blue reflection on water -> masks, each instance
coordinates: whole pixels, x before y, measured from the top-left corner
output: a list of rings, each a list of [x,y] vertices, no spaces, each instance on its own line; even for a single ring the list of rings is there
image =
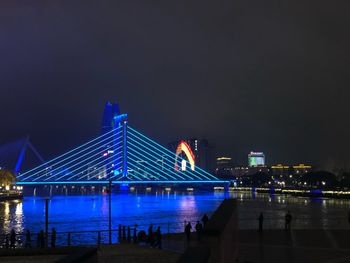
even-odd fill
[[[196,221],[201,218],[204,213],[211,215],[220,204],[223,199],[228,197],[237,198],[239,228],[244,229],[248,228],[253,229],[257,227],[257,218],[260,212],[264,212],[264,216],[266,223],[266,228],[284,228],[284,215],[288,209],[293,213],[293,228],[349,228],[347,217],[347,212],[350,208],[350,200],[324,199],[318,199],[256,193],[253,197],[251,192],[236,192],[227,194],[223,192],[201,192],[171,191],[160,191],[138,193],[124,191],[112,194],[112,229],[117,229],[119,224],[132,226],[137,224],[139,229],[146,229],[151,223],[162,228],[163,233],[183,231],[184,220]],[[55,227],[58,232],[101,230],[108,228],[108,196],[101,194],[95,195],[61,195],[53,196],[49,202],[49,216],[50,228]],[[19,233],[28,228],[34,233],[44,229],[45,213],[45,200],[41,197],[26,197],[22,202],[14,201],[0,202],[0,232],[8,232],[13,228]],[[89,240],[96,243],[97,235],[86,237],[74,235],[71,239]],[[67,236],[59,236],[63,241],[67,241]],[[102,239],[106,240],[107,234],[103,233]],[[116,239],[116,233],[114,233],[114,242]]]
[[[137,194],[133,193],[124,193],[112,194],[112,227],[117,230],[118,224],[131,225],[137,224],[141,228],[145,228],[151,223],[157,225],[161,225],[168,226],[170,223],[171,232],[178,231],[182,231],[184,220],[196,221],[205,213],[211,214],[219,205],[225,196],[224,193],[211,193],[195,194],[160,191],[162,192]],[[108,228],[108,195],[89,195],[87,196],[53,196],[49,202],[49,215],[50,227],[54,227],[61,232],[104,229]],[[23,202],[21,209],[23,209],[21,222],[12,222],[11,225],[19,224],[24,229],[28,228],[35,232],[39,231],[44,228],[45,204],[44,199],[39,197],[26,197]],[[7,231],[10,225],[6,225],[2,229]],[[12,214],[8,211],[3,211],[7,214]]]

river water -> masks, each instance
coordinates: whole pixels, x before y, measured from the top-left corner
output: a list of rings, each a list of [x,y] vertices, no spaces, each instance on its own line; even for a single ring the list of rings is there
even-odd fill
[[[112,194],[112,228],[117,229],[119,224],[132,226],[137,224],[139,229],[147,229],[149,224],[160,225],[163,233],[183,231],[184,220],[189,220],[194,222],[206,213],[210,216],[220,204],[224,198],[236,198],[240,229],[252,229],[257,228],[257,218],[260,212],[264,213],[264,228],[284,228],[284,216],[287,210],[290,210],[293,216],[293,228],[311,228],[346,229],[350,228],[347,216],[350,209],[350,200],[296,197],[283,195],[253,194],[249,192],[239,192],[229,193],[208,191],[202,192],[172,191],[168,192],[161,190],[150,192],[124,192]],[[108,229],[108,195],[100,193],[93,195],[60,195],[52,196],[49,202],[49,227],[55,227],[58,232],[63,232],[97,230],[103,230]],[[0,202],[0,232],[5,233],[13,229],[19,232],[29,229],[34,233],[44,229],[45,219],[45,202],[43,197],[26,196],[23,201],[12,201]]]

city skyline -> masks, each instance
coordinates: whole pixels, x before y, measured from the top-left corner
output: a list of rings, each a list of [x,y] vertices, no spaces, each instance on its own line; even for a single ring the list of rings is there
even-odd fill
[[[108,100],[119,102],[123,111],[128,112],[133,126],[143,130],[148,136],[159,139],[164,146],[169,141],[190,137],[206,138],[215,143],[218,154],[236,157],[243,163],[251,150],[269,153],[271,163],[310,163],[327,168],[334,165],[348,167],[349,127],[347,100],[349,96],[348,57],[345,52],[350,43],[349,36],[345,34],[349,18],[344,4],[321,1],[311,1],[301,7],[290,0],[287,7],[281,3],[259,3],[227,2],[222,6],[212,6],[209,1],[200,2],[160,4],[155,10],[152,3],[139,1],[119,4],[107,1],[97,7],[90,3],[79,4],[35,2],[28,5],[20,5],[14,1],[6,1],[0,13],[6,27],[1,27],[1,73],[2,109],[0,116],[3,124],[0,143],[5,143],[29,134],[34,145],[48,159],[86,141],[98,134],[104,102]]]

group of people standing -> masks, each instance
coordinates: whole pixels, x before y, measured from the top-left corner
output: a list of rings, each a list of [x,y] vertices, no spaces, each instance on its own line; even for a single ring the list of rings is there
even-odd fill
[[[195,230],[197,235],[197,240],[200,241],[202,235],[203,229],[204,229],[206,225],[209,220],[209,219],[207,215],[208,214],[204,214],[201,220],[202,222],[202,223],[199,221],[198,220],[195,226]],[[185,227],[184,231],[186,236],[186,238],[189,243],[191,236],[191,234],[192,226],[190,221],[188,222],[185,221]]]
[[[153,230],[153,225],[151,224],[148,229],[148,243],[149,243],[151,247],[158,247],[160,250],[162,247],[162,235],[161,230],[159,225],[154,233]]]
[[[290,211],[286,211],[288,212],[285,215],[285,229],[286,231],[290,231],[291,230],[292,214],[291,215]],[[262,212],[261,212],[258,218],[259,226],[259,227],[258,231],[261,232],[263,231],[263,226],[264,216]]]
[[[5,236],[5,245],[4,243],[5,248],[16,248],[16,245],[21,242],[17,237],[17,235],[14,229],[12,229],[10,233]],[[37,247],[40,248],[45,248],[46,246],[46,238],[45,234],[43,230],[41,230],[37,235]],[[30,248],[32,247],[32,243],[31,232],[28,230],[26,230],[24,247],[26,248]],[[52,248],[56,247],[56,229],[52,227],[51,238],[51,246]]]

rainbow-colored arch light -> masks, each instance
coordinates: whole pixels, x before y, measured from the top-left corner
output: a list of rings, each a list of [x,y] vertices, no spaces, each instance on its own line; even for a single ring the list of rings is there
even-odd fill
[[[180,154],[180,153],[184,152],[187,158],[189,163],[190,163],[191,169],[193,172],[195,169],[195,157],[190,147],[186,141],[181,140],[176,150],[175,163],[175,171],[179,171],[180,169],[178,165],[178,157]]]

